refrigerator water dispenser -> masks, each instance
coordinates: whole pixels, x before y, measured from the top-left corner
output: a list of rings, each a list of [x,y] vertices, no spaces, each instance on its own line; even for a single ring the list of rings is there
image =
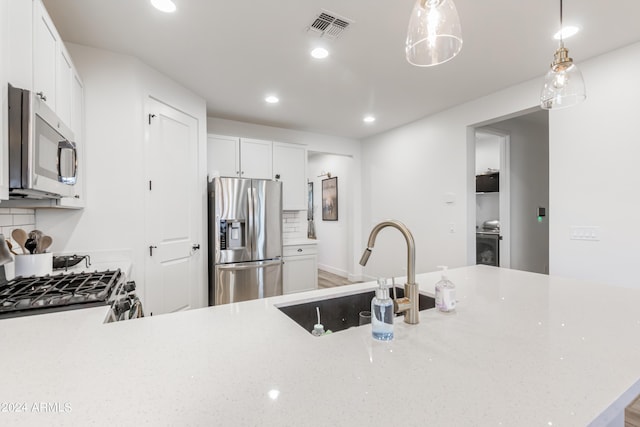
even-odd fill
[[[245,246],[245,221],[220,220],[220,249],[224,250],[241,248]]]

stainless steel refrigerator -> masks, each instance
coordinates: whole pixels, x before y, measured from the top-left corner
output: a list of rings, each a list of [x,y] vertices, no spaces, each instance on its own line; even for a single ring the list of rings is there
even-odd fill
[[[209,305],[216,305],[267,297],[282,294],[282,182],[253,179],[216,177],[209,184]]]

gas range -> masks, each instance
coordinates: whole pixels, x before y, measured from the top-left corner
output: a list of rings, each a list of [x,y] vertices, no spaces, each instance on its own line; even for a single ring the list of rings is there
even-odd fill
[[[26,277],[18,277],[0,285],[0,319],[55,312],[75,309],[105,306],[111,306],[107,321],[116,321],[143,316],[141,303],[135,293],[135,283],[126,281],[125,274],[118,270],[112,270]]]

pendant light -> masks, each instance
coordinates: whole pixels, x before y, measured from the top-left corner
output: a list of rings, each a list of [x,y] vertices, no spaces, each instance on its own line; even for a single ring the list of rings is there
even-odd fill
[[[573,62],[573,59],[568,56],[568,51],[564,46],[562,35],[562,25],[563,5],[562,0],[560,0],[560,23],[561,29],[559,46],[554,55],[554,59],[548,72],[545,77],[544,85],[540,97],[540,104],[543,109],[560,109],[576,105],[586,99],[586,93],[584,81],[581,72]]]
[[[406,41],[406,58],[409,63],[416,66],[426,67],[440,64],[450,60],[458,54],[462,47],[462,39],[460,23],[456,8],[452,0],[417,0],[410,17]]]

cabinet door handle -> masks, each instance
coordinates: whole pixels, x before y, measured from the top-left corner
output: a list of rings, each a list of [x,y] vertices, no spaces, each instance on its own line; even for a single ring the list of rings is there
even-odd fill
[[[150,256],[153,256],[153,249],[157,248],[157,246],[151,245],[150,247],[149,245]]]
[[[296,250],[298,251],[296,252],[301,252],[304,250],[300,248]]]
[[[38,92],[35,94],[42,100],[46,102],[47,100],[47,98],[42,91]]]

